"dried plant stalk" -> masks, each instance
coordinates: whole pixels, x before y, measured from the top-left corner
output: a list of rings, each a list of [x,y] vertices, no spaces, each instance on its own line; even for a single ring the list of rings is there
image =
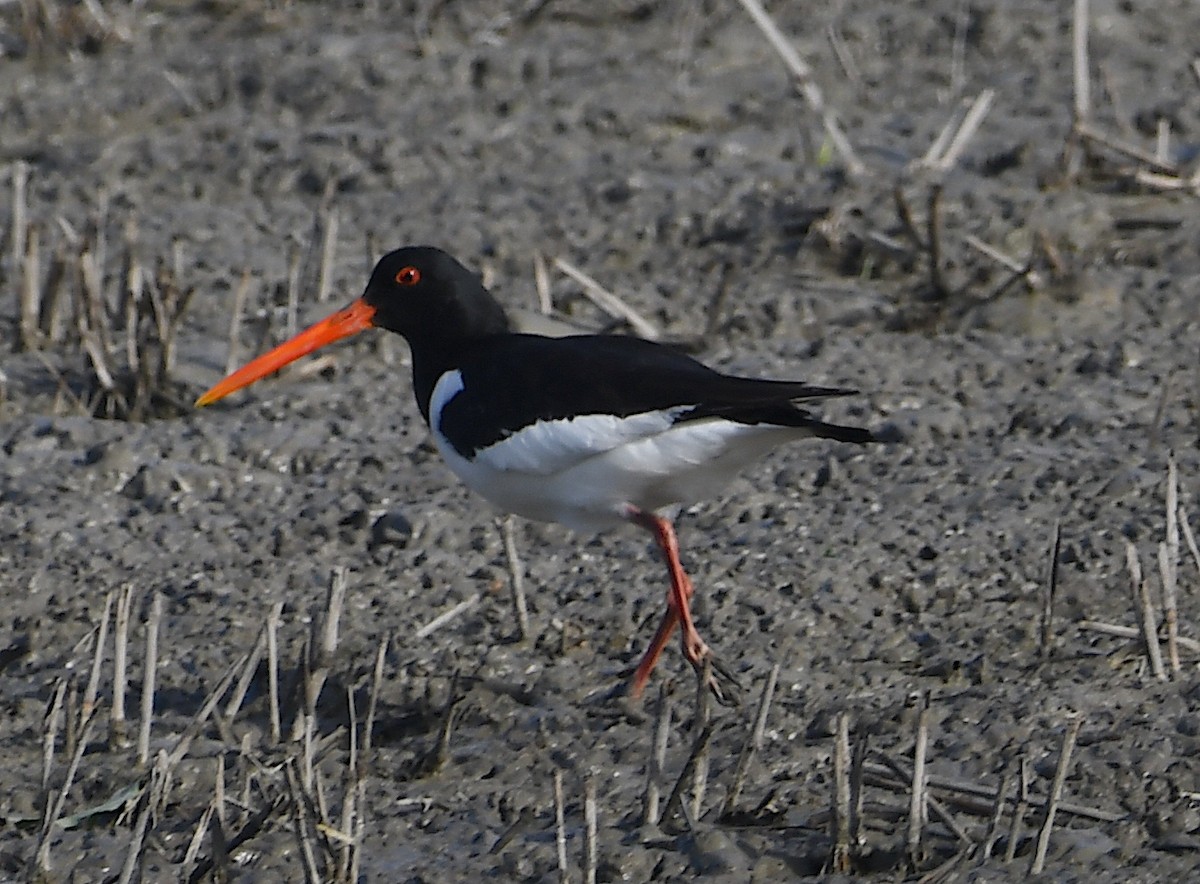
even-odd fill
[[[669,685],[665,681],[659,688],[656,720],[643,802],[643,811],[642,820],[644,825],[657,825],[659,818],[659,810],[661,791],[661,779],[664,771],[667,745],[670,734],[670,723],[672,714]]]
[[[930,712],[930,698],[927,693],[922,696],[914,752],[914,758],[907,841],[907,848],[910,861],[914,867],[918,864],[920,857],[921,837],[927,814],[927,790],[926,767]]]
[[[148,761],[154,704],[157,665],[159,632],[162,619],[164,602],[161,592],[154,592],[150,613],[146,626],[145,662],[140,714],[138,748],[138,762],[143,765]]]
[[[830,864],[835,872],[841,874],[849,873],[851,869],[851,803],[850,770],[849,715],[842,711],[837,717],[835,732],[834,771],[834,792],[832,820],[833,824],[833,851]]]
[[[1030,869],[1030,875],[1038,875],[1043,871],[1055,815],[1060,801],[1071,757],[1083,720],[1083,715],[1072,715],[1067,725],[1049,798],[1046,804],[1045,816],[1039,832],[1035,854]]]

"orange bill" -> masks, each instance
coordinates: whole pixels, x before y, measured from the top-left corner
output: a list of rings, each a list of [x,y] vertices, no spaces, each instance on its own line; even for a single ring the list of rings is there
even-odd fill
[[[196,400],[196,407],[208,405],[276,371],[297,359],[312,352],[321,347],[371,327],[376,308],[359,299],[344,309],[311,326],[277,347],[234,372],[219,382]]]

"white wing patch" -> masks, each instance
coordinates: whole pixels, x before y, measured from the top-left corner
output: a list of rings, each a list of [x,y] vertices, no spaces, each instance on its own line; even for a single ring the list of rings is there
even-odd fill
[[[676,417],[686,410],[687,405],[674,408],[623,417],[599,414],[549,421],[539,421],[478,452],[475,459],[493,469],[539,475],[548,475],[560,473],[588,459],[658,435],[670,429]]]
[[[461,373],[458,369],[443,373],[439,378],[431,395],[429,410],[431,428],[437,436],[441,436],[440,426],[443,409],[457,394],[463,391],[464,387]]]

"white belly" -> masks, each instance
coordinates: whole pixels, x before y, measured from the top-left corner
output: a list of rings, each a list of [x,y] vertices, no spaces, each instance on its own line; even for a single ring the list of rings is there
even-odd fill
[[[630,505],[650,512],[671,504],[697,502],[717,492],[741,470],[780,443],[810,434],[802,429],[764,425],[748,425],[715,418],[672,424],[675,413],[654,412],[622,418],[605,415],[590,415],[567,420],[543,422],[520,431],[466,458],[457,452],[439,430],[437,417],[445,403],[463,388],[455,371],[440,378],[431,401],[431,422],[435,443],[449,467],[463,482],[502,510],[536,520],[562,523],[576,530],[597,530],[622,524]]]

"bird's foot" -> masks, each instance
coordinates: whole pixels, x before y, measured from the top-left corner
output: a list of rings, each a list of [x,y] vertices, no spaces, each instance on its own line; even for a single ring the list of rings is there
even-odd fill
[[[727,707],[737,707],[741,705],[742,688],[740,682],[729,668],[719,660],[715,654],[705,646],[703,654],[696,660],[689,658],[698,676],[720,705]]]

